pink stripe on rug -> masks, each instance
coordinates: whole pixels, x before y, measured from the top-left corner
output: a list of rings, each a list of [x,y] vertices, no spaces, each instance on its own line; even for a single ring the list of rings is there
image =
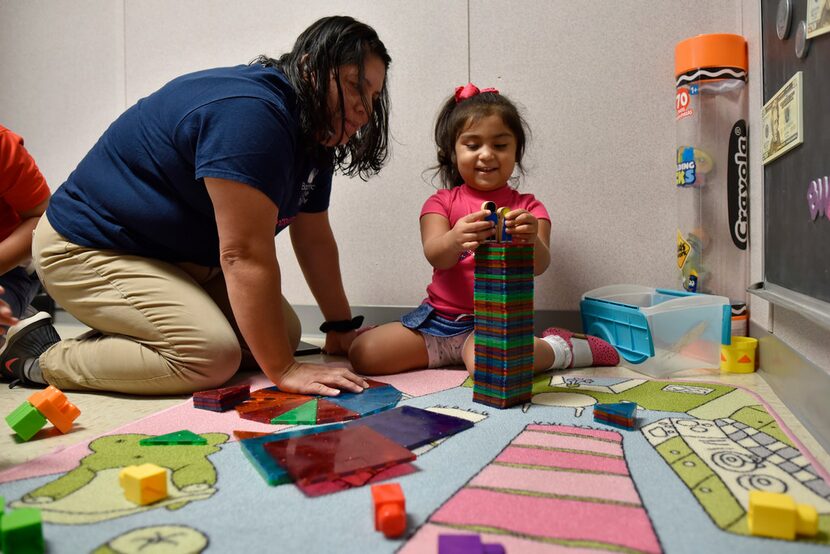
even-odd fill
[[[559,433],[565,433],[575,435],[582,435],[610,441],[622,442],[622,437],[620,433],[614,431],[610,431],[595,429],[572,427],[573,426],[551,425],[532,424],[527,426],[527,431],[533,431]]]
[[[553,448],[584,451],[617,456],[623,456],[623,449],[621,443],[599,440],[589,437],[577,437],[570,435],[565,435],[528,431],[524,431],[511,442],[515,445],[523,445],[538,446],[548,448]]]
[[[452,525],[471,525],[503,529],[515,534],[574,540],[594,541],[649,552],[660,552],[660,547],[650,521],[644,509],[597,503],[523,496],[475,489],[462,489],[434,514],[430,521]]]
[[[568,469],[587,470],[596,472],[629,475],[625,460],[617,458],[608,458],[600,456],[543,450],[535,448],[528,448],[509,446],[499,454],[495,461],[505,463],[535,465]]]
[[[432,524],[426,524],[420,528],[398,552],[398,554],[421,554],[437,552],[438,537],[443,534],[448,535],[459,534],[463,535],[478,534],[481,538],[482,542],[486,544],[501,544],[507,553],[536,554],[553,554],[557,553],[576,554],[608,554],[608,549],[597,549],[570,547],[511,536],[486,533],[479,534],[474,531],[468,531]]]
[[[578,497],[624,502],[640,505],[641,500],[630,478],[626,476],[605,474],[587,474],[549,470],[538,470],[495,465],[488,465],[469,484],[469,486],[522,490],[554,495]]]

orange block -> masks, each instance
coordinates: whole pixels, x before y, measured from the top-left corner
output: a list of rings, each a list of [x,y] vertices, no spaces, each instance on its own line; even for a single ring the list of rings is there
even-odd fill
[[[57,428],[63,433],[67,433],[71,429],[73,422],[80,414],[80,410],[73,404],[69,401],[63,392],[53,386],[48,386],[47,388],[32,394],[28,399],[29,403],[33,406]]]
[[[397,483],[372,485],[371,489],[373,501],[375,521],[375,529],[383,532],[387,538],[394,538],[402,536],[405,532],[407,527],[405,504],[405,498],[401,486]]]

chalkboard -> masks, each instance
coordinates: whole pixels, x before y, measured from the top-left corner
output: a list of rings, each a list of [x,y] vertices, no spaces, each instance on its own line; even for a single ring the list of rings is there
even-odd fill
[[[822,188],[825,176],[830,182],[830,32],[810,39],[806,57],[799,59],[796,54],[796,31],[801,22],[806,20],[808,0],[792,0],[792,18],[787,39],[778,38],[775,22],[780,0],[762,0],[763,95],[765,104],[798,71],[802,72],[803,94],[802,108],[804,128],[802,144],[770,162],[764,168],[764,269],[765,281],[825,302],[830,302],[830,206],[820,190],[820,213],[812,220],[808,198],[812,182],[821,180]],[[761,146],[752,149],[760,158]]]

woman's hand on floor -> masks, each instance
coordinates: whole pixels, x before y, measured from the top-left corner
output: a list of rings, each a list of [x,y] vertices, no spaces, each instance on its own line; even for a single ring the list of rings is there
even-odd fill
[[[338,395],[341,390],[358,393],[369,387],[368,383],[362,378],[346,368],[306,363],[300,363],[295,361],[282,374],[278,379],[272,379],[279,389],[286,392],[332,396]]]

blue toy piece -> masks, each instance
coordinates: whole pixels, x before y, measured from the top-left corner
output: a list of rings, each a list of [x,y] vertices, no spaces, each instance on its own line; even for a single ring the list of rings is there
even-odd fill
[[[488,215],[484,217],[484,220],[489,221],[493,223],[493,235],[484,240],[484,242],[496,242],[499,228],[499,216],[497,212],[497,207],[495,202],[487,201],[482,204],[481,209],[490,211]]]

